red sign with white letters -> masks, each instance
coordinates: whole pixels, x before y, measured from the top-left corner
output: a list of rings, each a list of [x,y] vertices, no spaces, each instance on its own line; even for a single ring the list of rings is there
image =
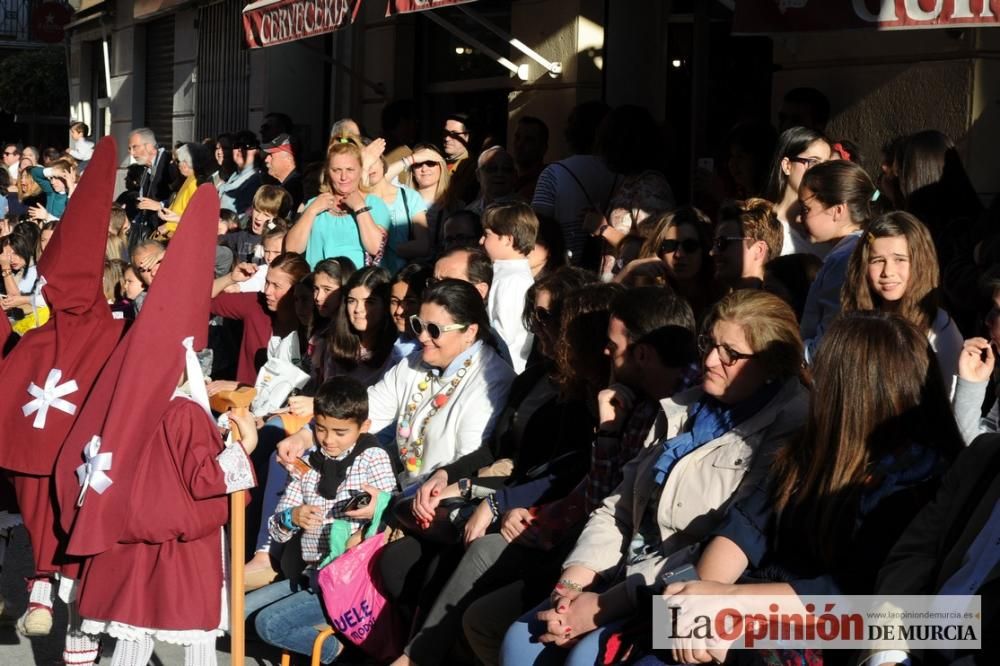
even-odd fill
[[[261,0],[248,4],[243,11],[243,21],[246,43],[251,48],[260,48],[294,41],[335,31],[354,22],[361,4],[361,0]]]
[[[858,29],[890,30],[932,28],[979,27],[1000,26],[1000,0],[739,0],[736,5],[733,33],[745,34],[776,33],[829,30]]]

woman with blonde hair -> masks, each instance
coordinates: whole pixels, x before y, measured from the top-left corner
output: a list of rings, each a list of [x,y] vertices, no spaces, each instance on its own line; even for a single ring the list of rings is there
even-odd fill
[[[397,163],[388,165],[385,178],[391,178],[390,174],[394,166],[399,174],[398,179],[401,184],[411,187],[419,193],[427,207],[426,215],[429,235],[434,249],[441,247],[444,219],[450,213],[460,208],[450,189],[451,174],[444,157],[434,145],[424,143],[415,145],[414,153],[401,159]]]
[[[698,342],[705,370],[703,384],[661,402],[666,435],[643,450],[623,469],[623,480],[588,520],[548,601],[521,617],[505,635],[500,662],[506,664],[596,663],[609,626],[634,614],[638,588],[655,585],[663,568],[692,562],[698,555],[697,545],[720,524],[732,499],[766,472],[774,452],[800,429],[806,414],[807,392],[802,380],[802,344],[794,314],[785,302],[766,292],[741,290],[724,297],[711,311]]]
[[[305,209],[285,238],[285,249],[289,252],[303,252],[311,268],[327,257],[345,256],[358,266],[379,264],[384,252],[390,224],[390,214],[384,202],[376,195],[362,192],[361,185],[363,158],[361,150],[355,142],[348,140],[342,142],[336,139],[328,147],[325,168],[321,178],[320,194],[307,202]]]
[[[736,603],[743,594],[783,598],[793,609],[800,595],[872,594],[882,562],[912,518],[931,499],[942,475],[963,445],[924,333],[898,315],[856,311],[838,318],[830,328],[813,366],[815,380],[805,427],[776,456],[767,475],[733,505],[701,555],[696,568],[699,580],[667,586],[666,595],[678,603],[678,595],[699,594],[724,595]],[[699,661],[700,645],[675,643],[674,656],[678,664]],[[739,663],[774,663],[764,650]],[[822,663],[843,663],[836,653],[825,653]],[[746,584],[736,583],[744,576],[761,582]]]

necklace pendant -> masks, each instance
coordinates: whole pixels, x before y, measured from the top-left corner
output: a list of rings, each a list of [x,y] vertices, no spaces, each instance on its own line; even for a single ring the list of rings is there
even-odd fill
[[[407,459],[405,464],[407,471],[411,472],[415,472],[419,470],[420,466],[420,462],[417,458],[411,457]]]
[[[421,392],[426,390],[429,386],[429,382],[425,380],[418,383],[418,388]]]
[[[437,409],[441,409],[447,403],[449,399],[449,395],[445,394],[440,394],[435,396],[433,400],[433,404]]]
[[[398,435],[403,439],[409,439],[411,433],[411,429],[408,425],[406,426],[401,426],[398,430]]]

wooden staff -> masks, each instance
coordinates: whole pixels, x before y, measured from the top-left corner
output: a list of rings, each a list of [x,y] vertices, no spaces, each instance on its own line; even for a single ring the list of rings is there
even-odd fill
[[[231,579],[230,583],[231,661],[232,666],[244,666],[245,661],[244,578],[245,502],[246,490],[239,490],[230,494],[231,515],[230,520],[230,564]],[[222,391],[209,398],[212,409],[218,412],[229,412],[241,415],[249,413],[249,407],[257,393],[253,387],[242,387],[232,391]],[[236,423],[230,420],[230,431],[233,441],[240,441],[241,437]]]

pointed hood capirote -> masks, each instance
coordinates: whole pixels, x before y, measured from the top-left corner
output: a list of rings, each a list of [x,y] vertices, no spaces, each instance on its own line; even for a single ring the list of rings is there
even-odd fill
[[[124,321],[114,319],[103,294],[104,260],[117,166],[116,145],[112,138],[106,137],[100,141],[88,166],[38,264],[45,299],[50,306],[51,316],[47,323],[26,333],[0,364],[0,467],[24,474],[51,475],[56,457],[96,379],[121,337]]]
[[[201,185],[185,211],[136,320],[107,363],[64,446],[56,466],[55,478],[63,528],[71,535],[67,551],[72,555],[93,555],[111,548],[128,522],[136,480],[144,473],[143,449],[163,419],[185,367],[185,340],[193,337],[193,349],[203,348],[207,341],[211,287],[213,282],[219,199],[214,186]]]

